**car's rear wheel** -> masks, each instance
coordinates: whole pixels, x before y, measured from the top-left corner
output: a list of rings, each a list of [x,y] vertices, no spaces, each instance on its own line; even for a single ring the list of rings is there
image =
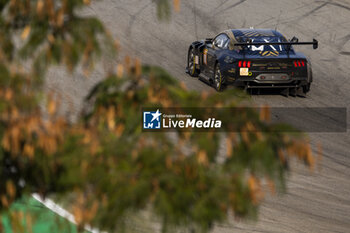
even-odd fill
[[[307,78],[308,83],[307,84],[302,86],[303,93],[305,94],[309,92],[310,90],[312,80],[313,82],[312,70],[311,65],[308,61],[307,72],[308,70],[308,80]]]
[[[305,94],[309,92],[310,91],[311,83],[307,83],[309,84],[302,86],[303,92]]]
[[[189,51],[188,56],[188,63],[187,65],[188,69],[188,73],[193,77],[198,77],[199,73],[199,70],[197,69],[196,62],[196,58],[194,53],[194,49],[192,47]]]
[[[223,76],[222,76],[219,63],[215,66],[214,77],[213,84],[215,89],[218,91],[222,91],[223,89]]]

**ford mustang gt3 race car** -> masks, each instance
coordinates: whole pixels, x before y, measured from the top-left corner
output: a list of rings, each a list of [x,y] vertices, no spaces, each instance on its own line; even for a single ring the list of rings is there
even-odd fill
[[[199,77],[205,79],[213,85],[217,91],[221,91],[225,85],[230,84],[237,86],[241,86],[246,89],[261,88],[285,88],[294,93],[301,89],[305,94],[310,90],[310,86],[313,80],[310,60],[303,54],[295,51],[292,45],[304,45],[311,44],[315,50],[318,46],[318,41],[314,39],[312,42],[299,42],[295,36],[291,40],[287,40],[282,34],[275,30],[259,29],[234,29],[222,32],[212,39],[207,39],[193,42],[189,48],[188,55],[187,73],[194,77]]]

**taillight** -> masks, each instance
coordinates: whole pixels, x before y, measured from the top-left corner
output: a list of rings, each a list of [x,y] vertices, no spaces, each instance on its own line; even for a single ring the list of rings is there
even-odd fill
[[[294,66],[295,67],[305,67],[305,61],[303,60],[296,60],[293,62]]]
[[[238,63],[238,67],[250,68],[252,64],[252,62],[250,61],[239,61]]]

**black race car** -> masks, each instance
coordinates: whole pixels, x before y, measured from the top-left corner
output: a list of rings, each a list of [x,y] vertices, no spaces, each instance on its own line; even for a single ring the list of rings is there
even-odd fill
[[[188,55],[187,73],[195,77],[199,76],[212,84],[220,92],[226,84],[232,84],[236,86],[241,86],[246,89],[259,88],[287,88],[295,93],[300,89],[305,93],[309,92],[311,83],[313,81],[311,64],[304,54],[295,51],[292,45],[300,45],[311,44],[315,50],[318,46],[318,41],[313,38],[313,42],[299,42],[295,36],[291,40],[287,40],[282,34],[275,30],[263,29],[234,29],[225,31],[219,34],[213,39],[209,39],[193,42],[189,48]]]

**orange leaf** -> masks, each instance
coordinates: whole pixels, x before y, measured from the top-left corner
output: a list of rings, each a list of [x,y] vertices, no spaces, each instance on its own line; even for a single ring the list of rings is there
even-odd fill
[[[124,60],[125,66],[128,74],[130,74],[130,68],[131,60],[129,56],[126,56]]]
[[[21,34],[21,39],[24,40],[29,36],[31,29],[31,28],[28,24],[24,29]]]
[[[5,91],[5,95],[4,96],[7,101],[10,101],[13,97],[13,91],[10,89],[6,89]]]
[[[309,143],[307,146],[306,158],[307,162],[310,167],[311,170],[313,170],[315,162],[314,155],[313,157],[311,146]]]
[[[37,7],[36,10],[39,15],[41,15],[44,5],[44,1],[43,0],[39,0],[37,3]]]
[[[6,183],[6,188],[7,194],[10,196],[8,197],[14,198],[16,194],[16,188],[11,180],[8,180]]]
[[[186,84],[182,81],[180,82],[180,86],[183,90],[187,90],[187,88]]]
[[[120,124],[116,127],[116,128],[115,132],[117,136],[118,137],[119,137],[123,134],[125,127],[124,125]]]
[[[180,0],[173,0],[173,3],[175,12],[180,12],[180,8],[181,2]]]
[[[254,176],[250,176],[248,180],[248,186],[250,190],[250,193],[253,204],[257,204],[263,199],[264,195],[261,189],[260,181],[256,178]]]
[[[11,147],[10,141],[9,134],[6,133],[3,138],[2,141],[2,145],[4,148],[5,149],[9,151]]]
[[[60,9],[58,12],[56,22],[58,27],[62,27],[62,26],[64,22],[64,13],[63,9]]]
[[[53,44],[55,42],[55,38],[52,34],[48,34],[47,38],[50,43]]]
[[[226,140],[226,149],[227,157],[231,158],[232,157],[233,149],[232,142],[230,138],[228,137]]]
[[[1,198],[1,202],[2,206],[7,207],[9,206],[9,203],[7,197],[4,195],[2,195]]]
[[[32,159],[34,155],[34,148],[33,146],[29,144],[25,144],[23,152],[23,154],[27,156]]]
[[[111,106],[108,110],[107,115],[107,122],[109,130],[114,130],[115,128],[115,109],[112,107]]]
[[[48,113],[51,115],[55,114],[57,106],[55,101],[51,99],[52,100],[49,100],[47,108],[48,108]]]
[[[32,227],[33,223],[31,214],[27,213],[25,218],[26,220],[26,228],[30,231],[28,232],[33,233],[33,229],[32,231],[33,225]]]
[[[203,150],[201,150],[197,155],[198,164],[199,163],[203,165],[207,165],[208,164],[208,160],[206,152]]]
[[[92,205],[91,209],[88,211],[86,211],[86,217],[85,215],[86,221],[90,222],[96,215],[99,205],[98,201],[96,200],[95,200]]]
[[[265,105],[261,107],[260,114],[260,120],[263,121],[270,121],[270,110],[269,106]]]
[[[117,67],[117,72],[116,70],[117,74],[117,77],[123,77],[124,73],[124,66],[122,64],[118,64]]]
[[[140,59],[136,58],[135,61],[135,74],[137,77],[141,76],[142,72],[141,62]]]
[[[245,131],[245,128],[241,133],[242,138],[245,143],[247,144],[251,143],[249,141],[249,136],[248,132]]]

